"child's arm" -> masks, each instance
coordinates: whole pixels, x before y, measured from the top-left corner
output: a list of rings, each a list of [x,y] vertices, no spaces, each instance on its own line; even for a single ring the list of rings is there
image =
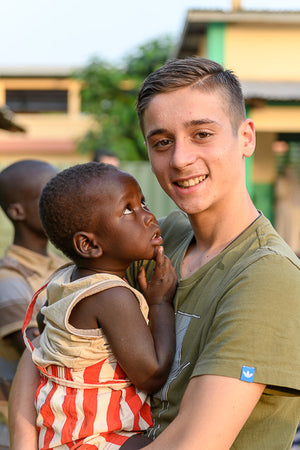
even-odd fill
[[[106,290],[82,300],[74,309],[69,320],[73,326],[80,328],[80,322],[90,314],[95,318],[95,325],[102,328],[120,365],[133,383],[139,388],[149,393],[156,392],[166,381],[174,357],[175,345],[174,311],[171,303],[176,290],[177,280],[175,271],[168,258],[164,256],[163,248],[160,246],[156,260],[156,266],[151,281],[147,284],[143,271],[139,277],[142,290],[149,304],[149,327],[140,310],[139,303],[131,290],[121,287],[117,287]]]
[[[163,247],[159,247],[156,259],[156,264],[152,278],[148,283],[145,276],[145,269],[141,267],[138,275],[138,279],[141,290],[147,301],[149,308],[149,326],[153,339],[159,371],[156,373],[155,378],[147,380],[147,386],[149,382],[148,392],[155,392],[163,385],[166,380],[174,358],[176,337],[175,336],[175,320],[174,311],[172,303],[176,290],[177,284],[177,275],[169,260],[164,254]]]

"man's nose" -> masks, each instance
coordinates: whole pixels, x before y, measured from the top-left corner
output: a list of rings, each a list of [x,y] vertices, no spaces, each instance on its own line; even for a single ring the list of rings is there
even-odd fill
[[[180,169],[190,164],[195,160],[195,156],[193,152],[192,151],[191,144],[189,144],[187,140],[183,139],[179,139],[181,140],[176,140],[173,149],[172,158],[171,156],[170,165],[171,167],[176,169]]]

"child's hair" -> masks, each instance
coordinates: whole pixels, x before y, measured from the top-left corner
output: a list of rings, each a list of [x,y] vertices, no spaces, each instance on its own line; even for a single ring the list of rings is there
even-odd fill
[[[50,241],[68,257],[73,260],[78,256],[73,247],[73,237],[76,232],[81,231],[88,231],[91,217],[90,204],[90,199],[87,188],[96,179],[103,179],[103,192],[105,195],[105,180],[106,176],[113,172],[120,171],[116,167],[102,163],[90,162],[83,164],[78,164],[62,171],[49,181],[43,190],[40,198],[39,207],[41,222]]]

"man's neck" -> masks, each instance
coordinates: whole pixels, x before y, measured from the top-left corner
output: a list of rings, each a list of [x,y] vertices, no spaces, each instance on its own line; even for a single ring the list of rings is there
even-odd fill
[[[236,211],[232,212],[229,208],[228,211],[222,215],[208,212],[204,212],[198,215],[189,217],[195,236],[186,253],[182,262],[181,271],[182,277],[186,278],[196,271],[224,250],[229,245],[257,218],[259,214],[251,201],[248,205],[239,215]]]

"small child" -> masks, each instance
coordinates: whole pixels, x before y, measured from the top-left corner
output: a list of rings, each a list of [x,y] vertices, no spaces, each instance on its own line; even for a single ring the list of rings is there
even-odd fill
[[[119,449],[124,443],[124,448],[133,450],[144,447],[150,442],[141,432],[152,425],[148,394],[158,391],[165,382],[173,360],[175,343],[173,300],[178,279],[169,259],[164,255],[158,223],[146,205],[144,197],[136,180],[130,175],[111,165],[92,162],[74,166],[59,173],[44,188],[40,201],[40,214],[43,226],[51,242],[74,262],[59,269],[53,276],[47,286],[48,305],[42,308],[46,327],[41,336],[40,347],[34,348],[26,337],[26,324],[30,319],[30,311],[39,292],[35,295],[24,322],[23,333],[27,347],[32,351],[33,360],[41,372],[41,380],[36,394],[37,424],[39,432],[39,449]],[[156,259],[156,264],[151,280],[147,282],[143,268],[139,274],[139,283],[143,295],[124,280],[126,270],[133,261],[142,259]]]

